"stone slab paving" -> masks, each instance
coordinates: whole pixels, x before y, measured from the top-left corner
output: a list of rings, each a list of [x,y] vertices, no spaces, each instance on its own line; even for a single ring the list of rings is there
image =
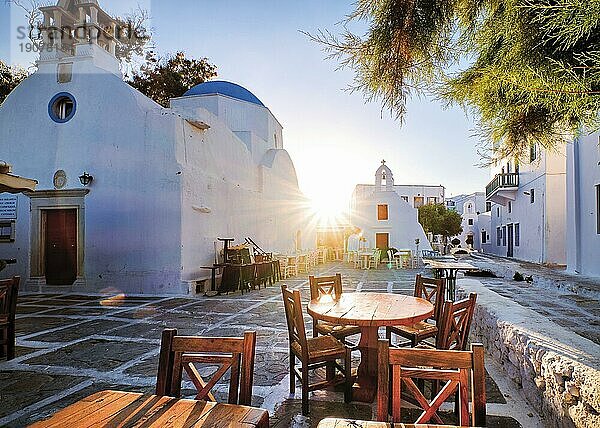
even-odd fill
[[[493,291],[541,314],[547,317],[556,323],[595,343],[600,345],[600,280],[584,277],[580,278],[569,274],[559,269],[487,255],[479,254],[468,258],[468,262],[480,268],[493,271],[500,278],[477,278],[480,282]],[[533,283],[513,281],[513,276],[516,271],[533,279]]]
[[[322,417],[331,416],[372,419],[375,407],[358,403],[344,404],[342,391],[318,391],[311,395],[311,418],[300,417],[299,391],[289,396],[288,349],[287,327],[278,285],[242,295],[238,293],[214,297],[136,296],[109,296],[78,294],[26,294],[19,297],[17,321],[17,358],[10,362],[0,361],[0,426],[22,426],[47,417],[58,410],[96,391],[111,389],[154,392],[161,331],[167,327],[177,328],[180,334],[215,336],[240,336],[244,330],[256,330],[258,336],[255,368],[253,404],[269,409],[274,427],[315,426]],[[411,294],[416,271],[388,269],[385,265],[376,270],[356,270],[344,263],[330,263],[313,269],[314,275],[342,272],[344,291],[372,291]],[[541,426],[538,418],[504,379],[503,373],[490,362],[486,365],[488,370],[488,413],[492,414],[491,426],[519,427]],[[308,300],[307,274],[283,281],[291,287],[302,289],[304,302]],[[216,396],[224,394],[226,384],[219,384]],[[307,334],[311,334],[311,323],[307,314]],[[184,391],[192,385],[187,382]]]

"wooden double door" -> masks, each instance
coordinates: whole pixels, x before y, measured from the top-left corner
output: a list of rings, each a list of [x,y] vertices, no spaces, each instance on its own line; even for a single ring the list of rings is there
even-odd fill
[[[49,285],[72,285],[75,281],[77,277],[77,259],[78,253],[77,232],[78,214],[76,209],[44,210],[45,222],[45,271],[46,283]]]

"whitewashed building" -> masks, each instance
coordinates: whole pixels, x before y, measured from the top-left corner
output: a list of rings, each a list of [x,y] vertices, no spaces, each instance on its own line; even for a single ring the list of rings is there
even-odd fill
[[[460,195],[449,198],[446,202],[447,208],[455,211],[462,215],[462,233],[456,237],[461,241],[460,245],[464,248],[469,248],[479,250],[481,249],[481,244],[487,243],[487,234],[484,236],[485,229],[480,228],[479,220],[479,216],[486,211],[486,200],[484,192],[477,192],[467,195]]]
[[[189,281],[208,275],[199,267],[214,263],[216,238],[252,238],[266,251],[286,251],[314,247],[315,233],[308,228],[307,203],[299,189],[293,162],[283,145],[282,126],[268,108],[248,90],[229,82],[210,82],[198,85],[165,109],[123,82],[115,54],[115,41],[107,30],[116,24],[94,1],[61,0],[57,6],[42,8],[47,26],[80,26],[84,31],[75,32],[68,43],[45,35],[49,49],[43,51],[37,64],[39,69],[18,86],[0,107],[0,157],[11,161],[16,171],[39,181],[37,192],[7,202],[3,215],[10,228],[0,246],[0,258],[17,258],[17,265],[6,270],[5,275],[20,274],[28,286],[72,284],[78,290],[114,289],[129,292],[160,293],[187,293]]]
[[[566,242],[568,271],[591,276],[600,276],[600,133],[596,132],[576,139],[571,143],[567,144],[567,228],[567,238]]]
[[[505,160],[496,164],[492,169],[492,179],[486,188],[486,200],[492,203],[488,218],[481,218],[480,223],[482,228],[491,235],[491,240],[482,247],[485,252],[532,262],[564,265],[566,261],[565,243],[566,239],[566,153],[564,147],[554,152],[539,150],[536,145],[532,145],[528,162],[519,164],[513,160]]]
[[[444,203],[444,186],[434,186],[395,185],[392,170],[383,162],[376,172],[374,185],[360,184],[356,186],[351,198],[350,211],[350,221],[352,225],[358,227],[371,246],[383,249],[391,247],[398,249],[415,249],[415,239],[420,239],[419,249],[432,249],[418,220],[418,212],[417,207],[426,203]]]

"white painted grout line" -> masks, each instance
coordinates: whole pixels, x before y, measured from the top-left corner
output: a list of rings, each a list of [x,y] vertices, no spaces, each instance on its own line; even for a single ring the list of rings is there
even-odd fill
[[[41,408],[45,406],[56,402],[66,397],[94,384],[92,380],[87,380],[57,394],[37,402],[18,411],[4,417],[0,419],[0,426],[2,426]]]

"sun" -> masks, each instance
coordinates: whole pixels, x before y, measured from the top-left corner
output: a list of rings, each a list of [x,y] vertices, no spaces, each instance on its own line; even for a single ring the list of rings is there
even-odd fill
[[[330,226],[339,225],[345,223],[347,217],[346,215],[345,202],[337,200],[334,195],[320,195],[311,197],[310,207],[317,225],[322,226]]]

